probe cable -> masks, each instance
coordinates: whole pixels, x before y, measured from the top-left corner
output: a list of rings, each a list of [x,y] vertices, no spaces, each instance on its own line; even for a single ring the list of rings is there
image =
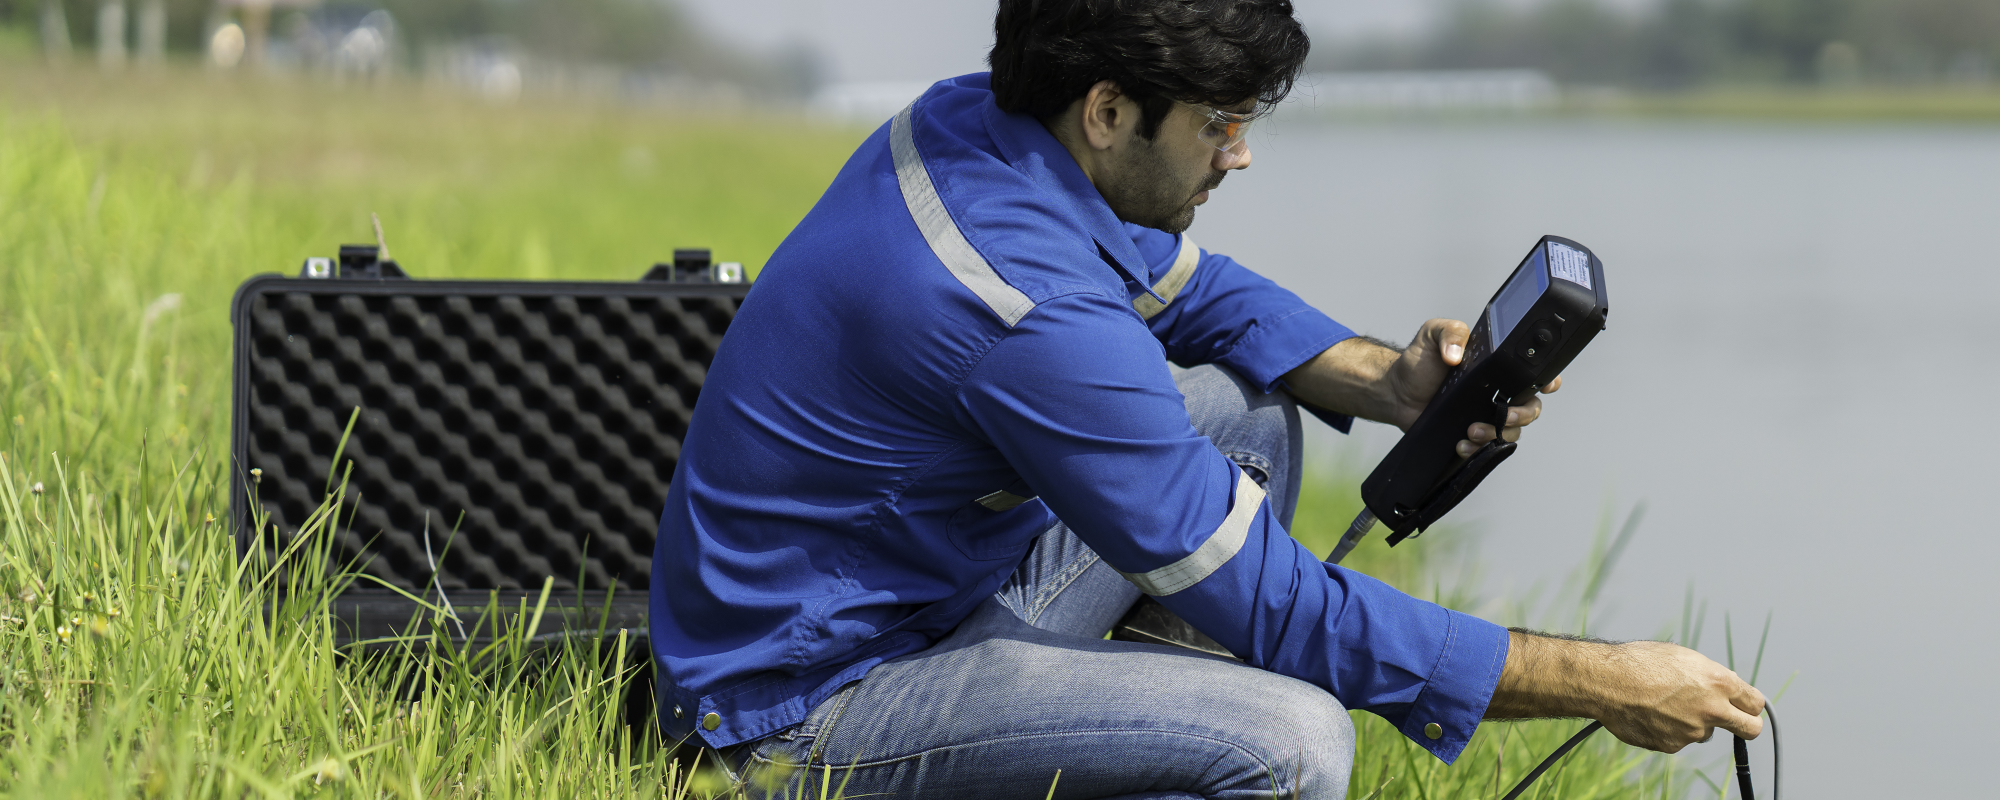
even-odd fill
[[[1502,800],[1516,800],[1535,780],[1580,743],[1602,727],[1602,722],[1593,721],[1569,739],[1522,779]],[[1369,509],[1364,506],[1333,551],[1325,560],[1328,564],[1339,564],[1377,524],[1379,518]],[[1734,745],[1734,765],[1742,800],[1754,800],[1749,765],[1747,742],[1737,736]],[[1772,704],[1767,700],[1762,713],[1769,717],[1773,756],[1772,779],[1772,800],[1779,800],[1780,766],[1777,724]]]
[[[1523,778],[1502,800],[1515,800],[1523,794],[1530,785],[1559,760],[1588,737],[1603,727],[1601,722],[1593,721],[1570,738]],[[1754,792],[1751,780],[1747,743],[1742,737],[1734,737],[1733,754],[1735,772],[1742,800],[1754,800]],[[1772,800],[1779,800],[1781,775],[1778,727],[1772,705],[1767,699],[1763,712],[1769,718],[1773,754],[1772,775]]]

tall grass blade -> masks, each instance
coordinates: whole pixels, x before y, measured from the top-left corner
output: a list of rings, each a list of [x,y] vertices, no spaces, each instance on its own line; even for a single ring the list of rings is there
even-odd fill
[[[1733,631],[1731,623],[1731,617],[1729,612],[1725,612],[1725,640],[1727,660],[1726,666],[1732,671],[1736,671],[1736,663],[1733,642]]]
[[[1772,619],[1772,612],[1767,610],[1767,617],[1760,637],[1758,647],[1753,662],[1752,674],[1749,681],[1754,686],[1757,682],[1761,670],[1761,666],[1769,636]]]
[[[1632,539],[1644,517],[1646,506],[1643,501],[1636,504],[1628,514],[1617,535],[1598,562],[1583,596],[1582,605],[1587,608],[1592,606],[1604,586],[1607,579],[1624,551]]]

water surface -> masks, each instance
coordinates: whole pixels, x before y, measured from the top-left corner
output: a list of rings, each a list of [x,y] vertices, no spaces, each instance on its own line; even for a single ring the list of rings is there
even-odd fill
[[[1573,237],[1604,258],[1611,306],[1609,327],[1579,359],[1516,455],[1450,518],[1475,524],[1489,597],[1560,582],[1586,555],[1601,511],[1644,500],[1649,513],[1607,591],[1597,632],[1619,638],[1654,637],[1679,621],[1689,581],[1712,608],[1701,649],[1722,660],[1722,610],[1734,612],[1742,673],[1767,610],[1775,616],[1761,683],[1768,693],[1798,672],[1781,708],[1794,797],[1973,796],[1990,781],[2000,624],[1993,609],[1995,436],[1991,316],[2000,294],[2000,127],[1526,120],[1334,123],[1281,119],[1253,137],[1256,161],[1217,190],[1189,234],[1271,276],[1359,331],[1403,341],[1432,315],[1470,319],[1542,233]],[[1394,429],[1363,425],[1354,437],[1316,436],[1314,442],[1368,468],[1395,442]],[[1727,758],[1720,741],[1690,750],[1697,765]]]

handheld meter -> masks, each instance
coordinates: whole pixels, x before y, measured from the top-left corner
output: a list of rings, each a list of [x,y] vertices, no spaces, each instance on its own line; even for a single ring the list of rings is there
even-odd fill
[[[1587,248],[1567,238],[1544,236],[1491,299],[1473,327],[1464,356],[1408,431],[1362,484],[1363,509],[1326,561],[1337,564],[1380,521],[1391,529],[1391,546],[1428,528],[1466,496],[1500,463],[1514,452],[1516,444],[1494,439],[1468,458],[1458,459],[1455,445],[1476,421],[1502,427],[1508,407],[1525,401],[1559,374],[1605,325],[1608,310],[1602,264]],[[1177,645],[1227,657],[1231,653],[1150,598],[1136,605],[1113,630],[1113,638]]]
[[[1454,448],[1474,422],[1486,422],[1500,429],[1509,406],[1528,400],[1539,387],[1556,378],[1606,324],[1608,309],[1602,262],[1583,245],[1562,237],[1544,236],[1487,304],[1473,328],[1463,358],[1410,429],[1361,485],[1362,499],[1367,507],[1328,560],[1336,563],[1379,521],[1391,530],[1390,545],[1420,533],[1449,511],[1515,450],[1515,444],[1494,439],[1469,458],[1459,459]]]

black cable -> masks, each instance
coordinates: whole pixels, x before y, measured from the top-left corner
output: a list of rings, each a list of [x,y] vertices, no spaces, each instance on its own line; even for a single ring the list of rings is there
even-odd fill
[[[1739,736],[1733,736],[1733,752],[1735,769],[1741,800],[1754,800],[1754,789],[1750,772],[1747,742]]]
[[[1571,750],[1602,727],[1602,723],[1593,721],[1558,748],[1518,783],[1502,800],[1515,800],[1538,778]],[[1734,764],[1742,800],[1755,800],[1750,774],[1747,742],[1740,737],[1734,737]],[[1778,729],[1772,704],[1767,701],[1763,713],[1770,718],[1770,729],[1773,754],[1772,777],[1772,800],[1780,800],[1781,767]]]
[[[1558,760],[1592,734],[1603,727],[1601,722],[1593,721],[1563,744],[1518,783],[1502,800],[1515,800],[1537,779]]]
[[[1764,712],[1770,721],[1771,744],[1773,753],[1772,776],[1772,800],[1780,800],[1780,783],[1781,775],[1778,725],[1776,721],[1773,705],[1767,700],[1764,707]]]

